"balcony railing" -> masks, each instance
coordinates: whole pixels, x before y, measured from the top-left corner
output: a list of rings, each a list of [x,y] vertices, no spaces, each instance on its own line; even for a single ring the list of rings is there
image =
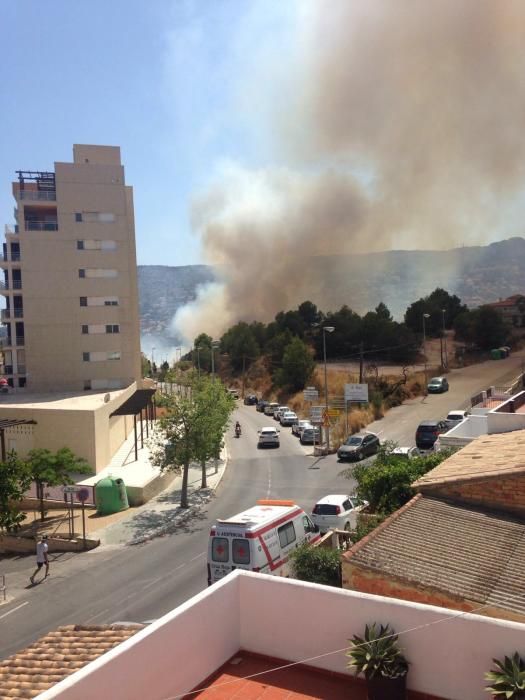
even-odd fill
[[[20,252],[12,252],[9,254],[10,253],[4,254],[0,254],[0,262],[20,262],[21,258],[21,256]]]
[[[25,364],[18,364],[17,369],[17,374],[21,375],[25,375],[26,373],[26,368]]]
[[[28,231],[58,231],[58,223],[55,221],[43,221],[29,220],[25,220],[25,229]]]
[[[16,336],[14,339],[15,342],[13,344],[13,338],[7,337],[0,339],[0,347],[7,348],[5,347],[25,346],[25,340],[24,336]]]
[[[21,190],[19,190],[19,198],[22,200],[52,201],[56,201],[56,191],[49,190],[49,191],[22,190]]]
[[[17,308],[13,309],[1,309],[1,320],[4,321],[9,320],[14,318],[18,319],[23,318],[24,313],[23,312],[23,308]]]
[[[11,365],[5,365],[3,366],[4,374],[8,375],[12,375],[13,373],[13,366]]]
[[[17,234],[19,233],[19,229],[18,225],[14,225],[14,228],[13,226],[5,225],[5,235],[12,235]]]
[[[22,280],[18,279],[13,280],[9,281],[0,280],[0,290],[7,290],[11,289],[16,290],[21,290],[22,288]]]

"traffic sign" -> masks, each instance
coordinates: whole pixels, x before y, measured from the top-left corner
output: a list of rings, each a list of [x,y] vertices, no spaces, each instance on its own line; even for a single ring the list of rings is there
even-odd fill
[[[312,406],[310,409],[310,416],[312,423],[319,423],[322,421],[324,410],[325,412],[325,407],[323,406]]]
[[[65,494],[69,494],[76,493],[82,490],[83,487],[82,487],[78,485],[68,485],[63,487],[63,493]]]
[[[344,394],[346,402],[347,401],[364,402],[368,402],[368,384],[364,383],[361,384],[357,383],[355,384],[345,384]]]
[[[328,408],[326,412],[328,417],[333,417],[333,418],[341,416],[340,415],[340,410],[336,408]]]
[[[304,400],[309,401],[317,400],[319,398],[319,394],[318,390],[314,387],[306,387],[303,393],[304,399]]]

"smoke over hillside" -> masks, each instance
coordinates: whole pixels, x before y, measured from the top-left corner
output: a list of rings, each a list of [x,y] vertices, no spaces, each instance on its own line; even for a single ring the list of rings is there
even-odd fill
[[[344,254],[404,248],[441,249],[484,241],[496,231],[503,236],[520,232],[520,197],[525,164],[525,142],[521,136],[525,114],[525,5],[518,1],[454,0],[426,3],[415,0],[353,2],[346,0],[315,1],[301,4],[295,44],[282,62],[290,90],[276,97],[268,86],[267,95],[276,101],[272,128],[281,165],[252,171],[234,163],[224,167],[220,181],[194,201],[192,220],[195,231],[202,238],[207,262],[225,266],[222,289],[202,289],[198,299],[175,318],[175,323],[188,339],[204,330],[216,336],[235,320],[267,319],[309,297],[323,306],[323,288],[312,291],[300,261],[311,256]]]

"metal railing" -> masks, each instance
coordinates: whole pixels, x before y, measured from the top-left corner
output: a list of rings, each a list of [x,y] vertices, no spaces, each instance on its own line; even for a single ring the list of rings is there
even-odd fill
[[[30,231],[40,230],[43,231],[58,231],[58,223],[55,221],[45,221],[25,220],[25,230]]]
[[[0,347],[7,348],[5,347],[24,346],[25,344],[25,336],[16,336],[13,343],[13,338],[8,337],[0,339]]]
[[[23,312],[23,308],[17,308],[13,309],[1,309],[1,321],[8,320],[15,318],[23,318],[24,313]]]
[[[25,364],[18,364],[17,367],[17,374],[20,375],[25,375],[26,373],[26,368]]]
[[[29,190],[19,190],[19,198],[22,200],[52,201],[56,201],[56,191],[51,190],[47,191]]]
[[[5,227],[5,234],[8,235],[18,234],[19,230],[19,229],[18,225],[14,225],[14,227],[6,224]]]
[[[15,253],[11,252],[10,254],[8,253],[4,254],[0,254],[0,261],[7,262],[19,262],[21,259],[21,255],[19,252]]]
[[[14,290],[21,290],[22,288],[22,280],[20,279],[16,279],[10,281],[0,280],[0,289],[5,290],[13,289]]]

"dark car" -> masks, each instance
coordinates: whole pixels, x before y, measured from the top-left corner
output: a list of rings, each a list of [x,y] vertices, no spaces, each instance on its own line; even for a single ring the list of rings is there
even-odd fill
[[[339,460],[361,460],[369,456],[376,454],[380,446],[379,437],[373,433],[366,433],[361,435],[355,435],[349,436],[343,444],[339,448],[337,453]]]
[[[429,381],[427,385],[427,389],[428,393],[443,393],[449,390],[449,386],[448,381],[445,377],[434,377]]]
[[[416,446],[420,449],[432,449],[439,435],[448,431],[449,429],[446,420],[425,420],[420,423],[416,432]]]
[[[264,400],[259,400],[256,405],[256,410],[259,412],[264,412],[264,409],[265,407],[268,403],[268,401]]]
[[[256,395],[252,394],[249,394],[245,396],[244,401],[244,405],[257,405],[258,401],[258,399]]]

